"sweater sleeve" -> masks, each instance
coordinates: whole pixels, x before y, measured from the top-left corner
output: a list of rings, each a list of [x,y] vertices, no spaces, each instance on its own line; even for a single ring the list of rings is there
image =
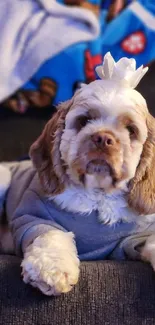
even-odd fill
[[[26,248],[34,239],[40,235],[45,233],[51,229],[51,228],[60,230],[65,231],[65,229],[54,221],[54,208],[49,212],[44,201],[42,201],[38,194],[29,189],[24,193],[23,197],[15,211],[10,222],[10,225],[13,236],[15,246],[15,250],[17,255],[22,255]]]
[[[115,259],[120,260],[124,259],[125,261],[126,259],[133,260],[141,260],[141,251],[143,248],[145,244],[148,237],[155,233],[155,223],[151,223],[150,225],[146,225],[146,227],[142,227],[142,231],[140,231],[140,227],[138,232],[132,235],[130,235],[121,240],[110,255],[109,259]]]

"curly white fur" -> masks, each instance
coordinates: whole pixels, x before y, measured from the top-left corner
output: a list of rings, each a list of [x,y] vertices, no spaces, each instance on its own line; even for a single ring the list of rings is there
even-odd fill
[[[114,224],[121,220],[130,222],[133,220],[137,219],[137,214],[128,208],[128,204],[126,200],[122,194],[121,190],[116,190],[111,194],[105,194],[104,192],[97,190],[85,190],[84,188],[72,187],[66,189],[63,193],[49,199],[54,200],[58,206],[59,206],[63,209],[73,213],[88,214],[92,213],[92,211],[98,210],[98,217],[100,222],[107,223],[110,225]]]
[[[46,295],[57,295],[61,293],[65,293],[71,290],[73,285],[77,283],[79,275],[79,260],[77,256],[77,252],[76,247],[74,241],[74,237],[73,233],[66,233],[59,230],[52,230],[35,239],[31,245],[27,247],[24,255],[24,259],[21,264],[22,270],[23,279],[25,283],[30,283],[34,287],[38,288]]]

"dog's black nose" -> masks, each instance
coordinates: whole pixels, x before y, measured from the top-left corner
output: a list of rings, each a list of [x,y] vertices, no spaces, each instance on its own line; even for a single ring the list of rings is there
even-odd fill
[[[110,150],[110,147],[114,147],[116,143],[116,141],[115,137],[111,134],[107,132],[96,132],[98,133],[94,133],[91,137],[94,144],[99,148],[108,148],[108,146]]]

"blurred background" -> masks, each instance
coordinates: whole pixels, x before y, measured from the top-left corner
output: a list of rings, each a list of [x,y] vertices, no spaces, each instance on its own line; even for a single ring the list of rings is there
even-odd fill
[[[92,12],[97,19],[100,27],[99,35],[93,40],[86,42],[82,41],[65,48],[56,55],[43,62],[39,67],[34,75],[14,93],[7,97],[0,105],[0,129],[1,141],[0,160],[8,160],[21,159],[27,156],[30,145],[40,133],[45,123],[51,116],[55,110],[55,106],[60,102],[69,99],[80,86],[81,83],[88,83],[96,79],[95,69],[97,65],[102,64],[103,57],[106,52],[110,51],[116,61],[123,56],[135,58],[138,67],[143,64],[149,66],[149,71],[143,79],[138,87],[138,89],[146,99],[151,113],[155,116],[155,109],[154,105],[155,99],[155,29],[155,0],[150,0],[59,0],[60,3],[67,8],[77,8],[86,9]],[[72,25],[68,26],[71,32]],[[49,2],[54,0],[48,0]]]

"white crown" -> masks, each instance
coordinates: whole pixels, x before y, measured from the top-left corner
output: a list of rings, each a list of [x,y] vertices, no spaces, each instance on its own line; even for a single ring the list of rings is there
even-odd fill
[[[99,66],[96,68],[96,72],[100,79],[106,80],[110,80],[112,81],[121,83],[122,86],[128,87],[135,88],[146,73],[148,71],[148,67],[143,68],[143,65],[141,66],[136,70],[136,63],[135,59],[129,59],[125,57],[122,58],[117,62],[116,63],[110,53],[109,51],[104,57],[103,64],[104,65]]]

